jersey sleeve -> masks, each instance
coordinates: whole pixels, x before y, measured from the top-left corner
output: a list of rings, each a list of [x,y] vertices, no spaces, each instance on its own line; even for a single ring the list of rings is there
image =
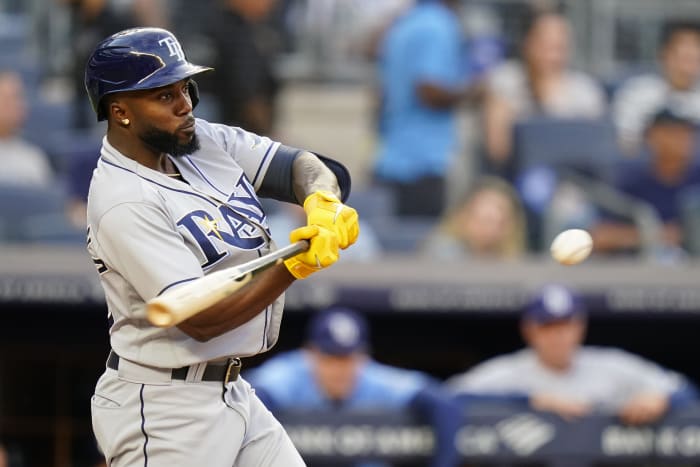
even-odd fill
[[[445,383],[445,387],[454,394],[477,394],[510,395],[514,393],[524,392],[521,386],[522,378],[522,374],[503,356],[485,362],[462,374],[451,377]]]
[[[198,129],[214,139],[219,147],[229,154],[242,169],[256,192],[259,190],[272,161],[280,147],[280,143],[237,127],[233,127],[222,124],[212,123],[198,119]]]
[[[97,253],[110,271],[119,274],[136,290],[142,300],[146,301],[179,284],[204,276],[198,260],[186,246],[176,227],[163,211],[152,205],[141,202],[131,202],[118,205],[109,210],[101,219],[96,230]]]
[[[684,384],[684,378],[679,374],[666,369],[655,363],[644,359],[636,355],[620,350],[612,350],[607,357],[608,370],[611,374],[615,374],[621,379],[620,383],[626,385],[630,394],[650,392],[669,395],[681,388]]]

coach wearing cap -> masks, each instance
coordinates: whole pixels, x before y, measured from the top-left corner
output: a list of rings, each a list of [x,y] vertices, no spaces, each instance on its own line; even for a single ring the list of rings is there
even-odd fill
[[[342,416],[342,411],[359,409],[410,410],[433,424],[436,436],[435,456],[430,466],[455,466],[457,457],[453,441],[459,422],[455,408],[448,395],[433,378],[422,372],[384,365],[372,359],[370,354],[368,321],[359,313],[351,309],[334,307],[316,314],[309,323],[306,336],[306,345],[301,349],[280,354],[268,360],[258,367],[246,372],[246,378],[255,389],[258,396],[272,412],[287,409],[326,409]]]
[[[444,383],[452,393],[463,396],[528,401],[532,409],[556,412],[566,419],[574,419],[594,412],[616,414],[627,424],[649,424],[663,416],[672,405],[681,404],[695,398],[695,391],[682,376],[620,349],[582,346],[587,324],[586,311],[581,300],[565,287],[550,285],[543,288],[524,310],[521,321],[521,333],[527,345],[525,349],[489,360],[460,375],[451,378]]]

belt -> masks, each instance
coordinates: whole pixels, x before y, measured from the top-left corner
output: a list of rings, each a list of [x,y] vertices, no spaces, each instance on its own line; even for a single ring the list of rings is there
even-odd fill
[[[221,382],[225,385],[229,382],[237,380],[242,366],[240,358],[229,358],[227,362],[219,364],[212,363],[207,364],[200,381],[210,381]],[[171,378],[177,380],[186,380],[188,373],[190,367],[175,368],[171,370]],[[120,357],[114,351],[110,351],[107,361],[107,367],[118,371]]]

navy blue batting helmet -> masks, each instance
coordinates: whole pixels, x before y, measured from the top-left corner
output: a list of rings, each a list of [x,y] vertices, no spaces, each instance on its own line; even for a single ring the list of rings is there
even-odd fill
[[[88,60],[85,71],[85,86],[98,121],[104,120],[106,116],[100,104],[103,96],[117,92],[150,89],[168,85],[202,72],[213,69],[188,62],[179,43],[173,34],[165,29],[155,28],[134,28],[119,32],[105,39],[98,44]],[[193,107],[197,101],[196,88],[193,84]]]

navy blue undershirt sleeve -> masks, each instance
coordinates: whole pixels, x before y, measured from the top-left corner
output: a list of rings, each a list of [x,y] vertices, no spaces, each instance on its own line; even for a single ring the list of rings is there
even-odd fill
[[[258,192],[258,196],[274,199],[280,201],[298,204],[293,187],[293,173],[292,169],[293,163],[297,156],[303,151],[299,149],[284,145],[280,145],[276,153],[269,166]],[[341,192],[341,201],[345,202],[350,194],[351,186],[351,178],[348,170],[344,165],[334,160],[318,154],[314,153],[335,175]]]
[[[283,145],[280,145],[271,161],[258,191],[258,196],[296,204],[297,203],[293,188],[292,166],[295,159],[302,151],[298,149]]]

